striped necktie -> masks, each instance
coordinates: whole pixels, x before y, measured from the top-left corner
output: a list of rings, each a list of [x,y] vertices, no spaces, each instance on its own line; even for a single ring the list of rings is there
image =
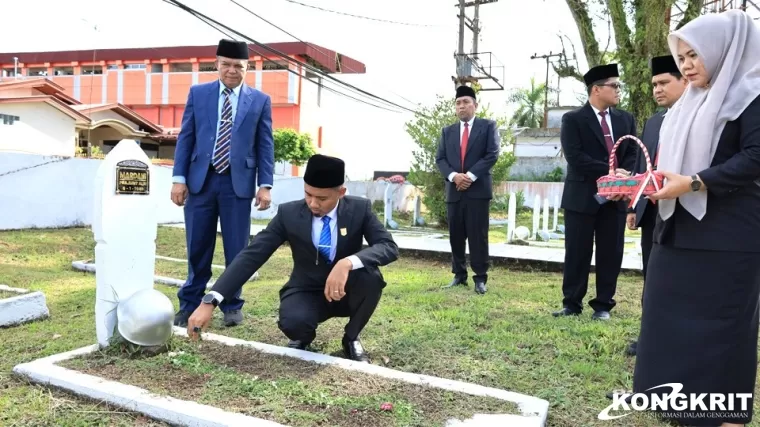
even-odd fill
[[[332,236],[329,225],[331,218],[327,216],[322,217],[323,225],[318,246],[319,251],[330,264],[331,261],[331,244]]]
[[[224,100],[221,119],[221,124],[214,151],[213,166],[218,173],[224,173],[229,167],[229,159],[232,124],[232,110],[230,101],[231,89],[225,87],[224,92]]]

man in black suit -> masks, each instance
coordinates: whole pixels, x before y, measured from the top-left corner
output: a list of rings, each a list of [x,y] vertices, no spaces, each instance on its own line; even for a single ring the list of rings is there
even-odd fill
[[[369,360],[359,340],[359,335],[374,313],[386,283],[379,268],[398,259],[398,248],[391,235],[373,213],[370,200],[346,195],[344,186],[345,166],[343,160],[318,154],[309,159],[304,177],[305,199],[279,205],[277,214],[263,231],[259,232],[223,273],[190,318],[188,324],[188,333],[193,340],[201,330],[208,326],[215,307],[226,298],[232,297],[284,242],[288,242],[291,249],[294,267],[289,279],[280,291],[279,328],[290,340],[288,347],[304,350],[314,340],[318,324],[333,317],[349,317],[342,342],[344,351],[350,359],[365,362]],[[363,249],[363,238],[370,245]]]
[[[598,320],[608,320],[612,309],[616,304],[614,297],[623,257],[626,216],[626,203],[619,197],[609,200],[597,194],[597,179],[609,173],[610,153],[615,142],[624,135],[636,135],[635,119],[630,113],[612,108],[620,102],[620,86],[617,63],[593,67],[584,76],[590,100],[582,107],[566,113],[562,118],[561,133],[561,144],[568,164],[561,205],[564,210],[565,226],[565,255],[563,285],[563,309],[552,314],[556,316],[579,315],[582,311],[582,301],[587,291],[591,259],[596,243],[596,298],[588,302],[594,311],[592,318]],[[633,141],[625,140],[616,150],[616,173],[627,176],[634,166],[637,147]]]
[[[478,106],[475,91],[469,86],[459,86],[456,91],[456,113],[460,121],[443,129],[436,155],[436,163],[445,181],[449,237],[452,254],[452,271],[454,279],[447,287],[467,284],[467,269],[465,259],[466,240],[469,242],[471,265],[474,273],[475,291],[479,294],[485,294],[486,289],[489,254],[488,242],[489,222],[489,205],[493,196],[491,171],[499,156],[500,138],[496,122],[492,120],[476,118],[475,113]]]
[[[641,140],[647,148],[654,170],[656,167],[660,129],[667,110],[675,104],[688,86],[688,80],[683,77],[672,55],[653,57],[650,63],[652,77],[653,95],[658,106],[665,109],[656,113],[645,123]],[[646,285],[647,265],[652,246],[653,233],[657,211],[657,206],[647,199],[641,198],[633,209],[629,207],[626,224],[631,231],[641,227],[641,240],[644,282]],[[639,149],[633,173],[646,173],[646,162],[643,151]],[[635,355],[637,342],[633,341],[627,351],[629,355]]]

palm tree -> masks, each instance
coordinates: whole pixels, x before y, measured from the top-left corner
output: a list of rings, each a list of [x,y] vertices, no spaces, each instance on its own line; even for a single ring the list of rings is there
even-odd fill
[[[542,83],[536,84],[535,79],[531,78],[530,88],[516,89],[511,93],[508,102],[519,104],[518,108],[513,115],[510,121],[510,126],[537,128],[541,127],[544,114],[543,108],[544,108],[545,93],[546,85]],[[549,104],[555,104],[550,101]]]

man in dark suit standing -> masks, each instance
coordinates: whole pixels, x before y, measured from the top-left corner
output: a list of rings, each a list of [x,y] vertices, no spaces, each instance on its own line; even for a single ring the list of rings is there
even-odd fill
[[[492,120],[476,118],[477,101],[475,91],[469,86],[459,86],[456,91],[456,113],[460,121],[443,129],[436,155],[436,163],[445,181],[449,237],[452,254],[452,270],[455,279],[446,287],[461,285],[466,286],[467,280],[467,269],[465,259],[466,242],[469,242],[471,263],[474,274],[475,290],[478,294],[485,294],[486,288],[489,257],[488,238],[489,224],[489,205],[493,196],[491,171],[499,156],[500,138],[496,122]]]
[[[647,120],[644,127],[641,140],[645,145],[653,163],[653,170],[657,167],[660,129],[667,111],[676,103],[688,86],[688,80],[683,77],[672,55],[653,57],[650,63],[652,78],[653,95],[658,106],[664,109]],[[641,228],[641,242],[644,282],[646,285],[647,265],[652,246],[653,233],[657,211],[657,206],[647,199],[641,198],[634,208],[629,208],[627,218],[627,225],[630,230]],[[633,173],[644,173],[647,167],[643,151],[639,149]],[[633,341],[627,351],[629,355],[635,355],[637,342]]]
[[[598,320],[608,320],[612,309],[616,304],[614,297],[623,256],[626,213],[626,201],[610,200],[597,195],[597,179],[609,173],[609,157],[615,141],[625,135],[636,135],[635,119],[630,113],[612,108],[620,102],[620,86],[617,63],[593,67],[584,76],[590,100],[582,107],[566,113],[562,118],[561,133],[561,144],[568,164],[561,205],[564,210],[565,226],[565,255],[563,285],[563,309],[552,314],[556,316],[579,315],[582,311],[582,301],[587,292],[589,271],[594,248],[596,243],[596,298],[588,302],[594,311],[592,318]],[[625,140],[616,150],[616,170],[618,174],[628,175],[634,166],[637,147],[633,141]]]
[[[248,247],[241,251],[217,281],[190,318],[188,324],[188,333],[193,337],[209,324],[214,308],[226,299],[238,295],[243,285],[272,255],[286,241],[291,248],[294,267],[289,279],[280,291],[279,328],[290,340],[288,347],[305,350],[315,337],[318,324],[333,317],[349,317],[342,342],[344,351],[350,359],[367,362],[368,358],[359,340],[359,335],[374,313],[386,283],[379,268],[398,259],[398,248],[390,234],[372,211],[370,200],[346,195],[344,186],[345,166],[343,160],[317,154],[309,159],[304,177],[305,199],[279,205],[277,213],[265,229],[255,236]],[[364,238],[369,245],[362,249]]]
[[[259,210],[267,209],[271,201],[270,189],[273,184],[274,152],[270,97],[244,83],[250,53],[246,43],[222,39],[218,45],[216,66],[219,71],[219,80],[192,86],[188,96],[176,147],[171,196],[173,203],[184,207],[188,260],[188,279],[178,292],[180,306],[173,323],[178,326],[185,326],[190,315],[200,303],[211,274],[211,267],[217,236],[217,223],[220,221],[226,266],[246,245],[250,239],[251,207],[254,196]],[[239,325],[243,319],[241,308],[244,303],[239,294],[228,296],[221,305],[226,326]]]

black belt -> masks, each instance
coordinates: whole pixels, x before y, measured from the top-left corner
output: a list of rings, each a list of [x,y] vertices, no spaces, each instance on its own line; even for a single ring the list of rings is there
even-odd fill
[[[220,173],[214,168],[213,164],[210,164],[209,167],[209,171],[219,175],[229,175],[230,173],[230,167],[228,166],[226,170],[224,172]]]

